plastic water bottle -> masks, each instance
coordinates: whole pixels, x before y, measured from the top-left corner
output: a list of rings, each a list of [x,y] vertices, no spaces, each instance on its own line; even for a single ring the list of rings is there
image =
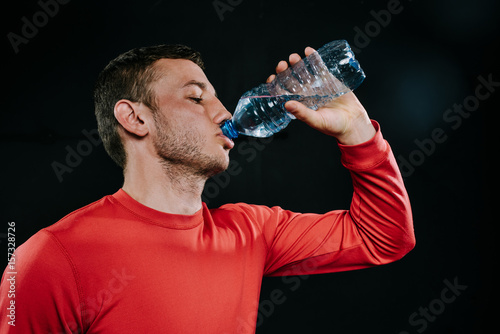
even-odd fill
[[[284,129],[295,116],[286,111],[284,104],[291,99],[301,102],[311,109],[316,110],[333,99],[351,91],[358,87],[366,76],[354,56],[348,43],[344,40],[329,42],[318,50],[286,70],[277,74],[273,82],[260,85],[242,95],[231,120],[226,121],[221,127],[224,135],[232,139],[238,137],[239,134],[261,138],[268,137]]]

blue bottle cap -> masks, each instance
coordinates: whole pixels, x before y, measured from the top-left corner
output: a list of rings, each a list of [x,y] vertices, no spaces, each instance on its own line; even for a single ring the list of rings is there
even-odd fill
[[[231,120],[227,120],[221,125],[221,129],[222,131],[225,136],[231,139],[237,138],[239,134],[234,127],[233,123]]]

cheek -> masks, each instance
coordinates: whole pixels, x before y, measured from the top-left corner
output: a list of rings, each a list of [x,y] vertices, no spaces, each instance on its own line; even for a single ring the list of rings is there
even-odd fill
[[[172,111],[169,116],[173,119],[177,120],[181,124],[185,123],[188,127],[190,126],[201,125],[208,120],[207,114],[204,107],[202,105],[198,105],[188,101],[183,103],[179,104],[174,108],[171,109]]]
[[[171,109],[167,111],[162,110],[161,115],[156,117],[156,127],[157,137],[164,139],[168,137],[170,142],[174,141],[178,143],[182,142],[188,145],[192,144],[198,146],[206,144],[209,133],[215,133],[213,125],[203,112],[197,112],[192,106],[189,108],[183,108]],[[199,107],[198,108],[203,109],[203,107]]]

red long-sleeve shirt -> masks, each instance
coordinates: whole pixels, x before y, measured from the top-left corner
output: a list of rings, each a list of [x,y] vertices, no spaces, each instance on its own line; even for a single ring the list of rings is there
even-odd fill
[[[262,276],[324,273],[355,269],[388,263],[401,259],[415,244],[409,201],[396,163],[390,148],[377,127],[377,135],[368,142],[353,146],[338,145],[342,152],[342,163],[351,171],[354,193],[350,209],[332,211],[325,214],[300,214],[274,207],[240,204],[228,204],[216,209],[209,209],[204,205],[195,215],[179,215],[160,212],[144,206],[120,190],[68,215],[55,224],[41,230],[17,249],[14,276],[9,268],[5,270],[0,288],[0,333],[7,333],[240,333],[254,333]],[[9,296],[13,283],[15,296]],[[16,304],[12,319],[12,300]]]

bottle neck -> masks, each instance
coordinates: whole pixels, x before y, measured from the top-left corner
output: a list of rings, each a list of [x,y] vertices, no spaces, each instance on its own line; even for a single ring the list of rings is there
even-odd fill
[[[233,120],[227,120],[221,127],[221,129],[224,135],[229,138],[232,139],[237,138],[239,134],[237,130],[236,130],[232,121]]]

